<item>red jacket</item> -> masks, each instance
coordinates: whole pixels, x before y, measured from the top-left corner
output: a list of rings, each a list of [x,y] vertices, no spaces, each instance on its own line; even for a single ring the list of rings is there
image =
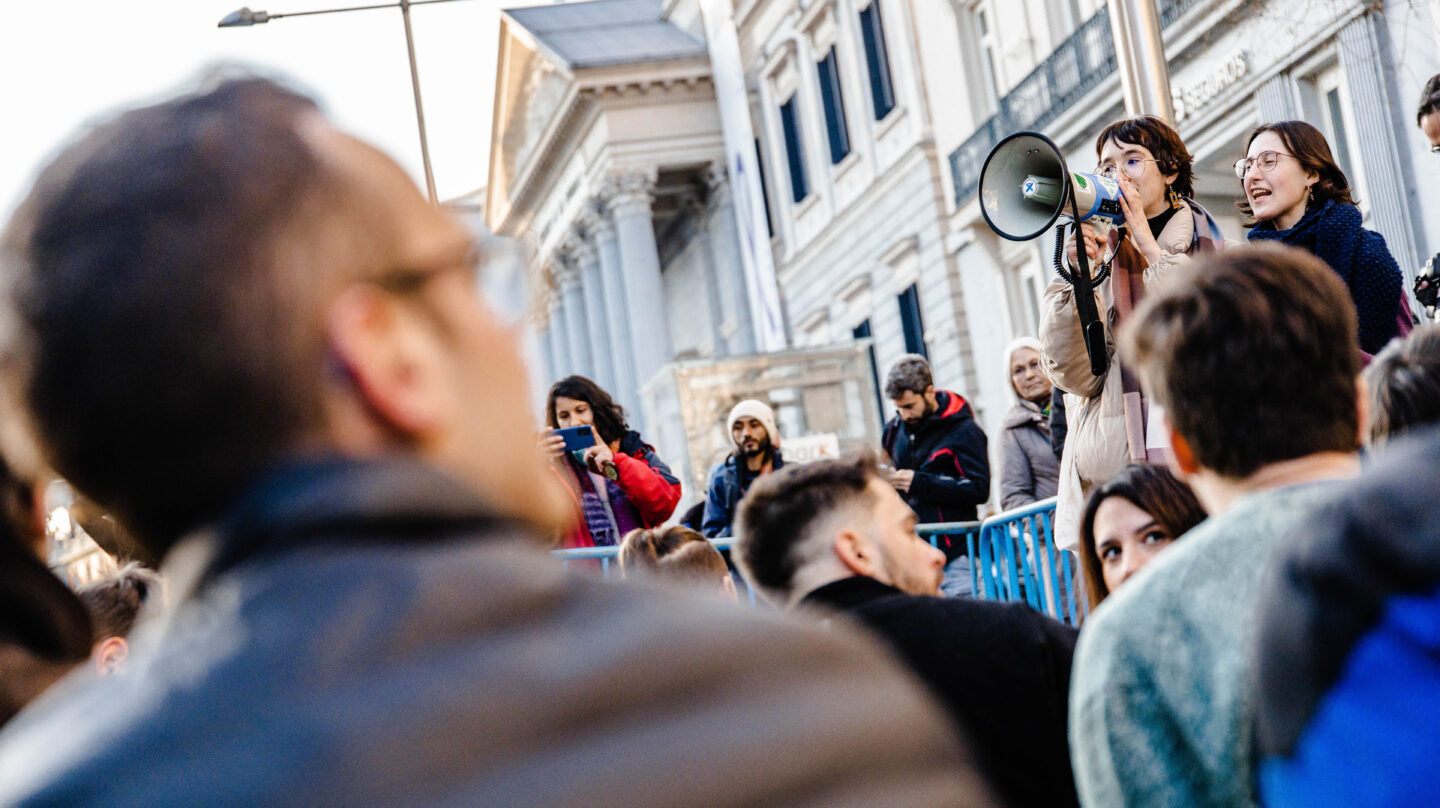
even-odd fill
[[[644,443],[637,432],[629,431],[622,437],[619,450],[612,455],[618,475],[617,484],[638,513],[644,526],[650,528],[660,526],[671,516],[681,497],[681,483],[659,458],[652,447]],[[571,494],[576,516],[573,529],[562,538],[560,548],[594,547],[595,543],[581,512],[580,499],[575,480],[557,466],[552,466],[556,474],[561,476]]]

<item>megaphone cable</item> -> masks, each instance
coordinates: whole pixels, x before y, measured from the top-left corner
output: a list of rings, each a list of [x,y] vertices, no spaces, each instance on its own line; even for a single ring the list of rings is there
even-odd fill
[[[1075,282],[1074,276],[1064,269],[1063,257],[1065,242],[1065,223],[1056,226],[1056,243],[1053,260],[1056,273],[1069,284],[1073,286]],[[1109,276],[1113,259],[1118,250],[1113,247],[1098,268],[1096,275],[1091,280],[1092,285],[1101,283]],[[1079,223],[1071,223],[1076,232],[1078,251]]]

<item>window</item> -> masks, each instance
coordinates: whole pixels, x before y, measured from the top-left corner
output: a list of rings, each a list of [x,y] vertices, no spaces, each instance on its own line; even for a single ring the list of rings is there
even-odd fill
[[[993,106],[1001,96],[999,79],[996,35],[992,28],[990,15],[983,3],[975,6],[972,10],[976,35],[980,53],[981,67],[985,89]]]
[[[870,370],[877,400],[877,409],[883,425],[885,418],[885,406],[878,371],[878,363],[873,341],[868,349]],[[870,319],[867,318],[852,330],[852,335],[856,340],[872,338]]]
[[[764,209],[766,226],[766,235],[772,239],[775,231],[770,209],[770,202],[768,194],[768,185],[766,177],[764,159],[762,154],[760,141],[756,137],[754,144],[756,159],[756,169],[762,194],[762,205]]]
[[[924,339],[924,329],[916,284],[911,284],[898,298],[905,344],[907,352],[917,354],[928,357]]]
[[[833,45],[823,60],[817,63],[817,71],[821,98],[823,105],[832,164],[839,164],[851,151],[846,123],[835,49]]]
[[[880,0],[872,0],[871,4],[860,12],[860,24],[869,74],[875,117],[876,121],[883,120],[895,106],[895,98],[879,4]]]
[[[802,140],[796,106],[798,99],[797,93],[780,106],[780,115],[788,162],[789,176],[793,200],[797,204],[805,199],[808,194],[808,184],[805,169]]]
[[[1339,87],[1333,87],[1326,92],[1324,97],[1330,140],[1337,160],[1347,179],[1355,176],[1351,165],[1350,152],[1344,117],[1342,113],[1342,107]]]

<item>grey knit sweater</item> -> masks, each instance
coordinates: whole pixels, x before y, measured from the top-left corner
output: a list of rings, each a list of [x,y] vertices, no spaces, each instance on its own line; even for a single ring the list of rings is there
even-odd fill
[[[1251,743],[1253,661],[1249,656],[1256,624],[1255,611],[1260,583],[1282,539],[1300,525],[1310,509],[1334,491],[1334,483],[1313,483],[1251,494],[1237,501],[1228,511],[1197,526],[1107,600],[1095,612],[1081,634],[1075,659],[1070,696],[1071,755],[1081,802],[1085,807],[1256,806]]]

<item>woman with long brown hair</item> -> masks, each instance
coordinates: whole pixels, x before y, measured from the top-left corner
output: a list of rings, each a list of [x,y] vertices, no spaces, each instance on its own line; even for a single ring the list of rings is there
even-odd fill
[[[632,529],[659,527],[671,516],[681,496],[681,484],[656,454],[626,422],[623,409],[598,385],[584,376],[572,375],[554,383],[547,397],[545,419],[551,430],[587,426],[595,437],[594,444],[581,451],[565,452],[563,438],[551,432],[541,438],[540,447],[552,460],[553,466],[572,492],[579,514],[575,528],[563,539],[561,547],[615,546]]]
[[[1119,475],[1093,490],[1086,504],[1080,527],[1080,562],[1087,594],[1092,609],[1170,544],[1206,518],[1207,514],[1189,487],[1161,466],[1137,464],[1126,467]]]
[[[1362,216],[1352,197],[1349,181],[1335,160],[1323,133],[1303,121],[1284,121],[1258,126],[1247,139],[1247,155],[1234,164],[1246,198],[1237,205],[1250,219],[1249,241],[1276,241],[1304,249],[1325,261],[1345,281],[1358,314],[1360,350],[1375,355],[1394,337],[1409,333],[1413,324],[1403,292],[1403,276],[1382,235],[1361,226]]]

